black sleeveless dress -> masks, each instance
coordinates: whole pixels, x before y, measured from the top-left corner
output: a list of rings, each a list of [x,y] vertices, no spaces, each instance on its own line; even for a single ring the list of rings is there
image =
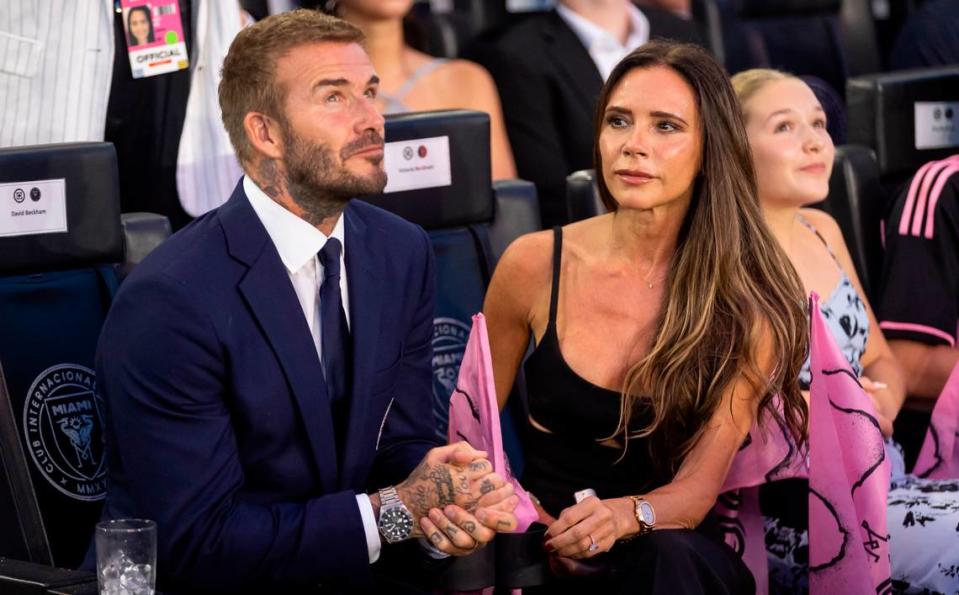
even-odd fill
[[[554,516],[575,503],[573,492],[592,487],[601,499],[646,493],[669,482],[671,478],[657,472],[644,439],[631,439],[624,457],[622,449],[601,445],[616,429],[620,416],[620,393],[587,382],[570,368],[561,352],[556,327],[562,248],[562,230],[558,226],[554,231],[553,276],[547,330],[524,366],[531,418],[550,431],[546,433],[530,426],[524,449],[526,460],[522,482],[524,487],[540,499],[545,510]],[[641,594],[668,595],[705,593],[721,595],[755,593],[755,585],[751,574],[739,556],[723,543],[719,532],[711,530],[711,523],[705,522],[696,530],[658,530],[625,543],[618,543],[610,552],[592,559],[603,570],[588,578],[565,577],[543,587],[523,590],[531,595],[576,593]]]
[[[588,382],[570,368],[561,352],[556,325],[562,246],[562,230],[558,226],[555,230],[552,283],[548,324],[545,333],[524,365],[531,418],[552,432],[548,433],[531,427],[524,450],[526,460],[523,481],[524,486],[539,498],[547,512],[555,516],[565,508],[574,504],[573,492],[592,487],[601,499],[648,492],[667,483],[670,478],[657,475],[649,454],[647,440],[631,439],[624,457],[622,449],[599,444],[616,430],[620,416],[621,394]]]

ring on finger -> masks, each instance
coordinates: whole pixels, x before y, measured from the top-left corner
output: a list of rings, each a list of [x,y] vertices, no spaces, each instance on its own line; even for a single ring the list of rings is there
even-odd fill
[[[591,535],[588,535],[589,541],[590,539],[590,544],[588,548],[588,552],[592,553],[597,551],[599,549],[599,545],[595,542]]]

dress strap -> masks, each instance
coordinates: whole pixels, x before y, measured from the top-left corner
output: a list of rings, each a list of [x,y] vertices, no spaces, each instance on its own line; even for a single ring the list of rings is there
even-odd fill
[[[798,220],[811,231],[816,235],[826,248],[828,252],[841,272],[844,272],[841,264],[827,241],[820,233],[806,218],[801,215],[798,215]]]
[[[553,228],[554,234],[554,245],[552,265],[552,278],[549,316],[548,325],[555,326],[557,314],[557,308],[559,292],[559,282],[561,267],[562,241],[562,226],[556,226]]]
[[[449,62],[449,60],[444,58],[437,58],[425,63],[415,70],[392,95],[392,98],[402,102],[418,81],[431,73],[440,67]]]

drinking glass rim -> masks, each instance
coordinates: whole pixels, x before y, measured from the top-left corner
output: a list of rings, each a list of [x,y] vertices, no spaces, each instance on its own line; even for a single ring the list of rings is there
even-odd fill
[[[134,533],[148,531],[156,529],[156,522],[150,519],[134,518],[121,518],[101,521],[96,524],[96,531],[101,532],[119,532]]]

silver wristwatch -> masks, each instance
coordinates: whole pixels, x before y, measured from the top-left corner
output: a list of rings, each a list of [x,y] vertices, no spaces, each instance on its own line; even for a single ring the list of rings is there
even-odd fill
[[[378,527],[380,533],[388,543],[396,543],[407,539],[411,536],[413,529],[413,515],[398,496],[395,487],[392,486],[379,490],[380,504]]]

